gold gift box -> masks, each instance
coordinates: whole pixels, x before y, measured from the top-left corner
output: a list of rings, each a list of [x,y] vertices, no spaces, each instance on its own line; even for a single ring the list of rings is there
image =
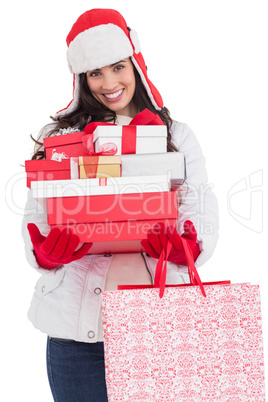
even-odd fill
[[[121,156],[119,155],[106,156],[79,156],[79,163],[80,179],[90,178],[121,177]]]

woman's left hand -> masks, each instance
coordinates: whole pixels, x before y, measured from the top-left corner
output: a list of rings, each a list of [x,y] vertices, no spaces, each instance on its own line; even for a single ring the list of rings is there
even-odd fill
[[[189,247],[192,252],[195,261],[200,253],[200,249],[197,240],[197,233],[195,228],[193,224],[190,220],[184,221],[184,233],[180,236],[177,231],[175,227],[171,226],[165,227],[164,223],[157,223],[147,234],[147,239],[141,241],[141,245],[142,245],[144,249],[150,256],[158,259],[163,249],[167,249],[168,240],[171,242],[172,246],[170,253],[167,260],[171,262],[175,263],[179,265],[187,265],[186,258],[181,238],[184,238],[187,242]]]

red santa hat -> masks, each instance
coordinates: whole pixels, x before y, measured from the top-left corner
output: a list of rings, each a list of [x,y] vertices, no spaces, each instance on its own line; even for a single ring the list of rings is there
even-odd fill
[[[137,35],[135,31],[127,27],[126,22],[120,13],[115,10],[109,9],[93,9],[82,14],[74,24],[66,39],[68,48],[67,53],[68,64],[70,69],[73,74],[73,99],[66,108],[59,111],[56,116],[63,115],[71,112],[77,109],[79,96],[79,74],[115,63],[123,59],[130,57],[141,78],[143,84],[154,107],[159,111],[163,106],[163,101],[161,95],[149,79],[147,75],[147,69],[142,55],[140,51],[140,47]]]

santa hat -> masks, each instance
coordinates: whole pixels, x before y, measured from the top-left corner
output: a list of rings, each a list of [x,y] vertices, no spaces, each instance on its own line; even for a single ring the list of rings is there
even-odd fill
[[[149,79],[147,75],[147,69],[142,55],[140,51],[140,47],[137,35],[135,31],[127,27],[126,22],[120,13],[111,9],[93,9],[82,14],[74,24],[66,39],[68,48],[67,52],[67,56],[69,67],[73,75],[73,99],[66,108],[59,111],[56,116],[63,115],[76,110],[78,106],[79,94],[79,74],[118,62],[126,58],[130,57],[141,78],[143,84],[154,107],[159,110],[163,107],[163,103],[161,95]]]

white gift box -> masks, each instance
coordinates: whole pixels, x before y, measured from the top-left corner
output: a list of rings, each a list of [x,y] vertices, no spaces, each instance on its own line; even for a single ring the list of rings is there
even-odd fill
[[[152,125],[154,126],[146,125],[142,126],[98,126],[95,130],[93,136],[93,140],[94,144],[95,152],[99,152],[99,147],[107,143],[114,143],[117,147],[117,151],[116,155],[122,155],[122,141],[127,141],[129,138],[133,143],[133,136],[129,134],[129,130],[135,130],[136,134],[136,139],[135,150],[127,153],[135,153],[139,154],[150,153],[157,153],[166,152],[167,148],[167,129],[165,125]]]
[[[33,191],[33,197],[38,199],[41,205],[45,206],[45,201],[47,198],[62,197],[70,197],[96,195],[119,194],[132,194],[161,192],[165,192],[170,190],[169,174],[164,174],[162,175],[139,176],[108,178],[102,178],[66,180],[57,180],[37,181],[31,183],[31,188]]]
[[[166,153],[148,154],[142,154],[138,155],[134,154],[124,155],[121,156],[122,166],[122,177],[127,177],[135,175],[139,175],[143,176],[150,175],[156,175],[167,174],[170,178],[171,187],[174,188],[179,186],[183,184],[186,178],[186,174],[185,159],[184,154],[180,152],[164,152]]]

